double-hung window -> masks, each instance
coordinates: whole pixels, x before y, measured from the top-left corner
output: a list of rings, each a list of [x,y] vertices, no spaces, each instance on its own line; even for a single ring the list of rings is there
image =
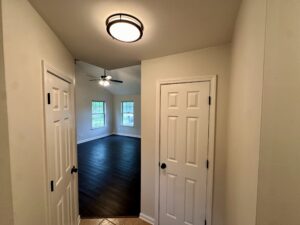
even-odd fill
[[[95,129],[100,128],[105,126],[105,102],[103,101],[92,101],[92,129]]]
[[[124,101],[121,103],[122,115],[122,125],[124,126],[128,126],[133,127],[134,125],[134,102],[132,101]]]

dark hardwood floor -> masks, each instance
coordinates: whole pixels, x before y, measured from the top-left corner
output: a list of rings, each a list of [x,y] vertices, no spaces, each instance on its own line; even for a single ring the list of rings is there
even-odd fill
[[[79,180],[79,207],[81,218],[98,218],[139,216],[140,210],[140,139],[121,136],[113,135],[104,138],[84,143],[78,145],[78,158]]]

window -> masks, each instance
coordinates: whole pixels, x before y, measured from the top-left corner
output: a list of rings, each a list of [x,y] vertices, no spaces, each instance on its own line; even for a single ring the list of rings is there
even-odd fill
[[[92,129],[95,129],[106,126],[105,125],[105,102],[103,101],[92,101]]]
[[[129,126],[133,127],[134,125],[134,102],[132,101],[125,101],[123,102],[122,103],[122,125],[125,126]]]

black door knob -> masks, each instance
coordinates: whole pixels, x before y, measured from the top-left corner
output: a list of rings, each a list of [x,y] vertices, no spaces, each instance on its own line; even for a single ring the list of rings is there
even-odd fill
[[[160,169],[166,169],[167,167],[168,166],[164,163],[162,163],[160,167],[162,168]]]
[[[71,174],[79,172],[78,171],[78,170],[74,165],[71,170]]]

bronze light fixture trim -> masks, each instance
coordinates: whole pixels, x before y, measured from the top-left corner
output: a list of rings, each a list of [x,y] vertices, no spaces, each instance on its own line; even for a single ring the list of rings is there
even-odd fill
[[[144,27],[141,21],[137,18],[131,15],[123,13],[119,13],[111,15],[107,18],[106,23],[106,29],[108,33],[112,38],[122,42],[130,43],[135,42],[141,39],[143,35]]]

